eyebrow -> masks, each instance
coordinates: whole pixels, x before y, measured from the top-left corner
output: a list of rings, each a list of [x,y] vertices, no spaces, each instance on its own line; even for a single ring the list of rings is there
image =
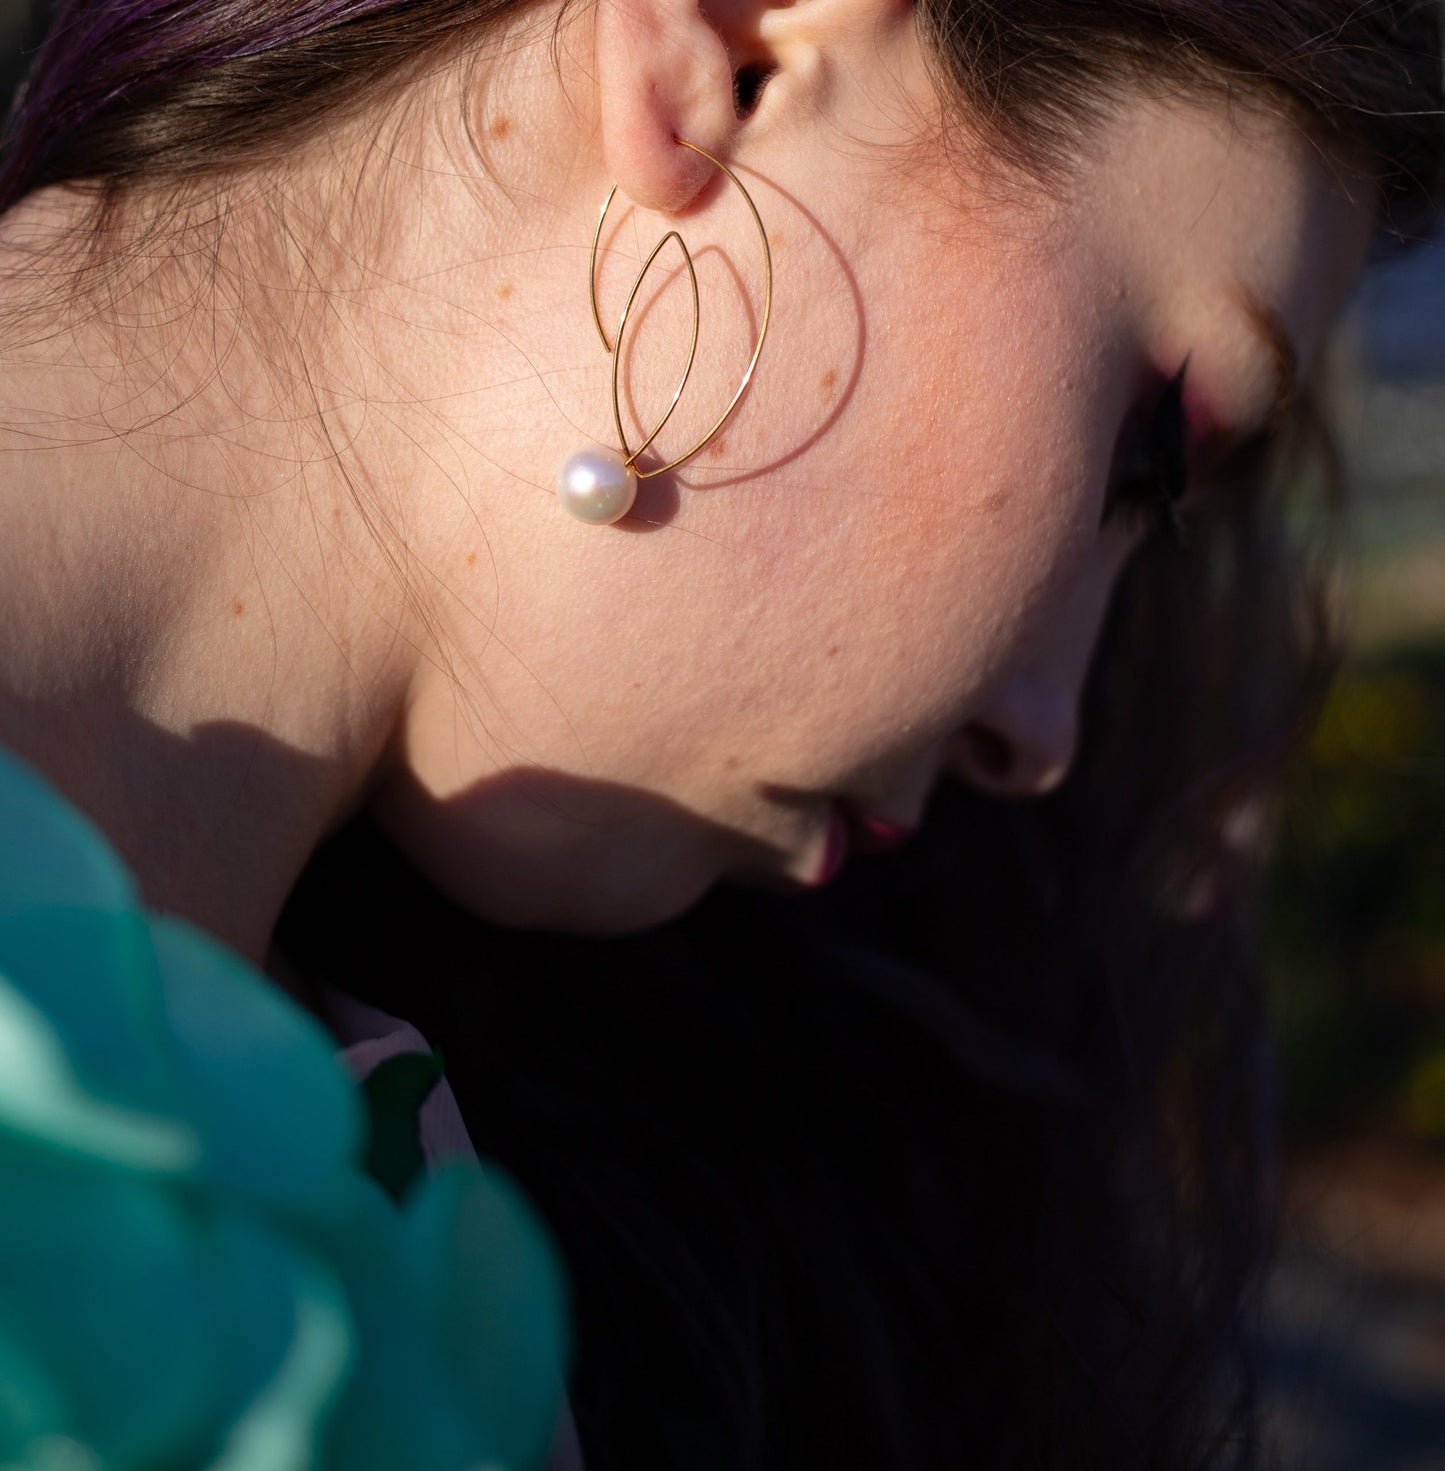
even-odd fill
[[[1267,353],[1273,380],[1273,393],[1268,422],[1270,426],[1277,425],[1286,415],[1294,402],[1298,381],[1298,355],[1281,313],[1275,308],[1262,300],[1249,288],[1239,285],[1237,290],[1246,323]]]

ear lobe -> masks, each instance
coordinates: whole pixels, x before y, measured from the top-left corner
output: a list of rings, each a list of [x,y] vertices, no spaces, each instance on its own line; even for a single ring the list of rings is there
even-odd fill
[[[716,172],[708,162],[676,142],[680,137],[724,157],[739,123],[733,106],[734,86],[729,46],[703,13],[698,0],[596,0],[595,49],[604,157],[621,190],[635,205],[667,213],[681,213],[706,186]]]

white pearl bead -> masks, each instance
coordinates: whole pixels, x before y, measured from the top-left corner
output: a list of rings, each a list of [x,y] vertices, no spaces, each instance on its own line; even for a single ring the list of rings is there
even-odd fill
[[[566,460],[558,475],[557,490],[562,506],[574,517],[593,524],[609,524],[617,521],[631,509],[637,493],[638,478],[634,469],[626,463],[620,453],[604,446],[590,445],[575,452]]]

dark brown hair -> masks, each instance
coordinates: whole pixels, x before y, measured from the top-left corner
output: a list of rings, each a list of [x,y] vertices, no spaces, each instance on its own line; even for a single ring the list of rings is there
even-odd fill
[[[992,0],[921,0],[916,11],[946,89],[971,131],[979,131],[1000,156],[1037,175],[1055,171],[1071,157],[1082,129],[1121,89],[1148,80],[1273,97],[1287,104],[1325,147],[1378,179],[1391,210],[1417,212],[1433,195],[1441,165],[1439,0],[1090,0],[1031,0],[1023,6]],[[343,112],[375,103],[381,87],[413,73],[444,49],[473,41],[520,0],[35,0],[52,21],[11,117],[0,183],[0,210],[46,184],[83,181],[118,187],[215,175],[281,155]]]
[[[1318,584],[1282,535],[1281,435],[1236,464],[1200,514],[1188,552],[1151,542],[1125,574],[1088,690],[1082,757],[1064,789],[1029,808],[946,790],[913,852],[887,865],[859,862],[835,892],[795,904],[723,892],[656,934],[610,943],[496,933],[450,910],[362,826],[318,858],[284,918],[281,941],[301,963],[412,1017],[443,1050],[476,1142],[522,1179],[555,1228],[575,1284],[578,1350],[573,1396],[592,1470],[989,1466],[990,1470],[1242,1467],[1258,1462],[1249,1311],[1271,1224],[1271,1073],[1248,915],[1269,781],[1320,692],[1330,653]],[[1408,232],[1430,209],[1442,159],[1439,9],[1425,0],[920,0],[917,14],[960,122],[1009,166],[1042,183],[1062,176],[1088,127],[1126,87],[1166,83],[1285,107],[1333,157],[1379,182],[1382,223]],[[465,47],[511,4],[445,0],[64,0],[11,123],[0,208],[49,183],[96,187],[106,196],[262,165],[341,110],[365,107],[445,47]]]

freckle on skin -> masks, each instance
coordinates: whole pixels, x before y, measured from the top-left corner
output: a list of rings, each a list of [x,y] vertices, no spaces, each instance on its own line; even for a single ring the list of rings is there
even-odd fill
[[[233,604],[232,611],[234,617],[239,618],[243,616],[246,610],[244,602],[240,600],[236,600]]]
[[[725,769],[730,771],[738,769],[740,762],[740,758],[734,755],[730,755],[724,759],[723,765]]]
[[[477,560],[477,554],[474,550],[467,554],[466,561],[468,567],[475,567]]]
[[[725,436],[718,436],[712,441],[708,447],[708,458],[717,458],[723,454],[727,447],[727,441]]]
[[[509,117],[499,113],[491,122],[489,131],[492,138],[498,141],[504,140],[509,134],[512,126]]]
[[[820,382],[820,388],[825,400],[831,398],[837,383],[837,374],[835,370],[830,369],[822,375]]]
[[[840,649],[838,645],[834,644],[829,646],[826,652],[826,656],[830,658],[834,657],[839,653]]]
[[[497,289],[496,293],[499,300],[506,301],[510,299],[515,289],[511,283],[502,283]]]

